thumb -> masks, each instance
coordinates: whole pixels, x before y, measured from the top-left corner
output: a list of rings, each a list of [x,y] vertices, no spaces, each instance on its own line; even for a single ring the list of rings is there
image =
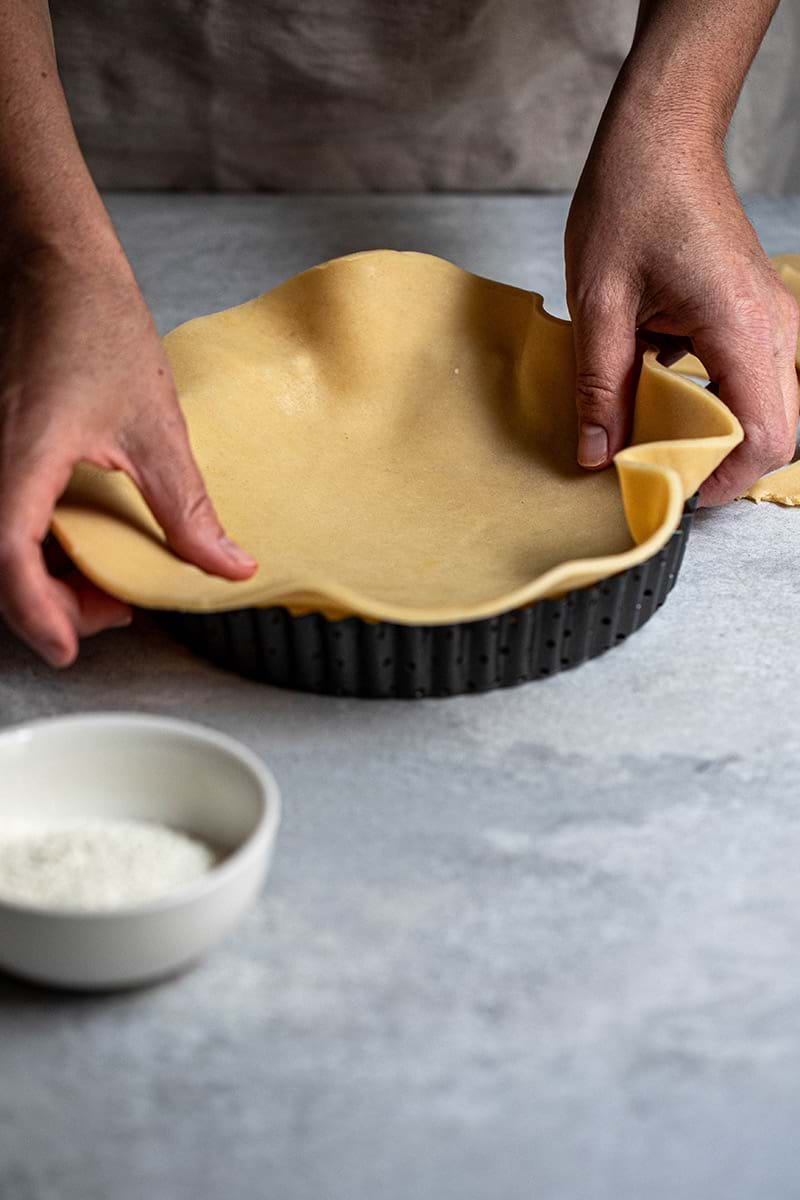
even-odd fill
[[[576,398],[578,417],[578,460],[581,466],[592,469],[605,467],[625,444],[629,431],[637,366],[636,323],[635,312],[619,304],[612,307],[588,302],[580,307],[572,320],[576,363]]]
[[[149,425],[146,437],[128,446],[128,471],[164,532],[170,545],[180,557],[209,573],[234,580],[249,578],[257,567],[256,561],[245,551],[227,538],[211,501],[192,453],[182,415],[178,411],[177,419],[164,422],[160,428]]]

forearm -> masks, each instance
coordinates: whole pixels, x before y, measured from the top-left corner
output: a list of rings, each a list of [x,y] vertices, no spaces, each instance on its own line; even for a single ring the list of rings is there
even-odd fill
[[[634,42],[611,97],[604,121],[606,125],[619,116],[639,129],[643,136],[680,138],[690,153],[693,145],[706,149],[721,149],[744,79],[778,5],[778,0],[641,0]]]
[[[0,252],[24,243],[80,242],[90,235],[96,243],[114,244],[110,223],[77,144],[57,70],[47,0],[0,0]]]

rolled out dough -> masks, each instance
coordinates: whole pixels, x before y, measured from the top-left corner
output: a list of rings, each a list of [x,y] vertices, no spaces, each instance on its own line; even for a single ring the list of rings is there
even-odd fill
[[[261,564],[254,578],[238,584],[207,575],[170,552],[160,529],[127,476],[80,464],[53,518],[53,531],[85,574],[110,593],[145,607],[190,611],[214,611],[274,604],[411,623],[439,623],[483,617],[593,582],[644,560],[662,547],[677,526],[683,503],[743,436],[737,421],[718,399],[646,356],[638,390],[632,444],[616,456],[616,470],[588,473],[575,464],[574,362],[571,325],[544,312],[540,296],[471,275],[442,260],[422,254],[381,251],[357,254],[315,267],[245,304],[183,324],[164,339],[197,459],[226,530]]]

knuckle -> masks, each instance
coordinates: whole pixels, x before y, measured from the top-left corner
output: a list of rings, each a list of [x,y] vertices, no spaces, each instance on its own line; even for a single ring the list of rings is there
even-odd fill
[[[761,296],[751,293],[740,293],[733,294],[729,302],[728,309],[729,320],[735,329],[745,332],[751,337],[770,337],[773,324],[769,305]]]
[[[703,507],[710,507],[722,504],[740,494],[748,484],[737,480],[735,472],[724,470],[720,466],[714,473],[702,486],[701,493],[701,503]]]
[[[795,451],[795,432],[782,422],[760,422],[750,425],[746,435],[751,453],[750,457],[765,471],[784,465],[790,461]]]
[[[158,459],[174,453],[176,445],[181,452],[188,442],[187,425],[173,388],[171,395],[162,398],[158,405],[149,408],[144,418],[129,422],[118,431],[117,438],[127,453],[142,459]]]
[[[187,427],[182,411],[177,402],[177,398],[173,397],[173,402],[163,407],[158,419],[158,423],[162,436],[172,440],[185,436]]]
[[[214,519],[214,514],[210,499],[206,492],[190,492],[185,496],[181,505],[181,516],[183,523],[187,525],[192,524],[205,523],[210,519]]]
[[[800,306],[794,296],[785,288],[781,288],[778,295],[779,313],[781,321],[787,328],[794,340],[797,334],[798,326],[800,326]]]
[[[607,377],[591,369],[586,369],[579,372],[576,379],[577,402],[579,410],[584,417],[590,419],[604,417],[615,408],[618,402],[618,391]]]
[[[783,466],[790,462],[794,455],[796,447],[795,436],[793,432],[787,430],[782,437],[776,437],[770,448],[773,456],[773,466],[778,467]]]
[[[611,279],[594,282],[590,288],[574,288],[571,297],[571,309],[585,322],[600,322],[608,320],[617,314],[626,302],[626,295],[622,285]]]

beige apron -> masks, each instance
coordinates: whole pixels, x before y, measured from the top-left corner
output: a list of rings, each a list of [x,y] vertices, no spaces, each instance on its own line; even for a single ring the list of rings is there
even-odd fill
[[[53,0],[51,7],[61,72],[81,143],[99,185],[111,187],[338,190],[504,190],[565,189],[574,186],[601,111],[632,37],[637,0],[113,0]],[[728,148],[738,186],[747,190],[800,190],[800,149],[796,114],[800,100],[800,4],[784,0],[748,82]]]

